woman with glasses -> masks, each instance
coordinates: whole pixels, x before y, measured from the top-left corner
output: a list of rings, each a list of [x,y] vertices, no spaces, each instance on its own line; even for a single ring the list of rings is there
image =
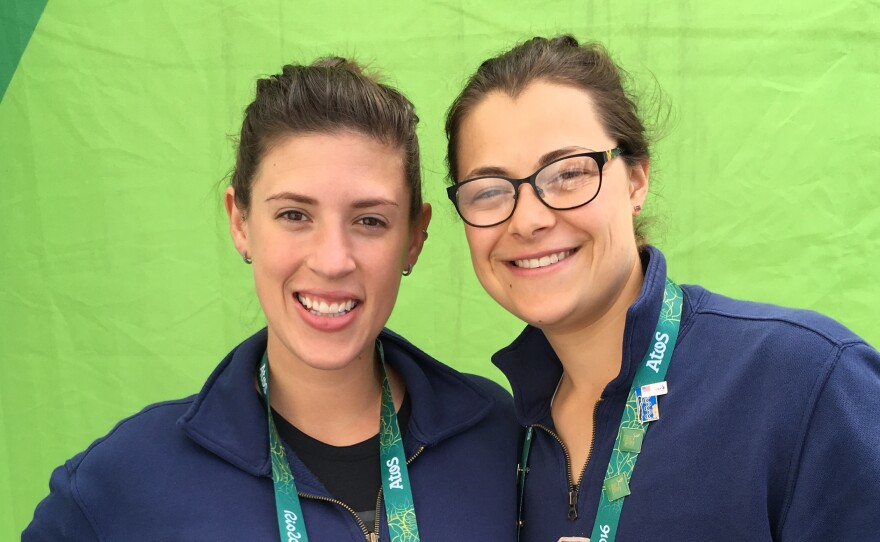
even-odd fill
[[[508,392],[485,379],[461,374],[439,363],[384,326],[394,306],[402,277],[411,273],[425,241],[432,209],[422,202],[417,121],[413,106],[400,92],[363,74],[353,62],[331,57],[309,66],[286,65],[282,73],[257,81],[255,100],[246,109],[234,172],[225,199],[233,241],[244,262],[252,266],[256,291],[269,326],[238,345],[220,364],[197,396],[153,405],[129,419],[52,473],[50,494],[38,507],[23,541],[147,540],[418,541],[512,540],[515,536],[515,472],[518,430]]]
[[[565,36],[552,39],[535,38],[483,63],[453,103],[447,115],[449,196],[463,220],[474,269],[485,290],[503,307],[529,324],[517,339],[492,358],[510,381],[520,423],[525,426],[520,465],[520,537],[524,541],[763,540],[868,540],[880,533],[880,353],[842,326],[818,314],[728,299],[697,286],[678,286],[667,275],[663,253],[646,243],[640,216],[649,189],[650,155],[643,125],[621,82],[621,73],[602,47]]]

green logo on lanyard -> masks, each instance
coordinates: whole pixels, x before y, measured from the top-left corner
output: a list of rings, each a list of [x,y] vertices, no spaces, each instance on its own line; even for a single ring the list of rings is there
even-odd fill
[[[381,343],[376,340],[383,374],[382,399],[380,421],[380,470],[383,480],[383,488],[389,534],[392,542],[419,542],[419,536],[403,444],[384,361],[384,353]],[[280,538],[281,542],[308,542],[308,537],[295,483],[284,449],[283,444],[273,420],[269,398],[268,356],[265,352],[259,367],[259,378],[267,410],[271,463]]]

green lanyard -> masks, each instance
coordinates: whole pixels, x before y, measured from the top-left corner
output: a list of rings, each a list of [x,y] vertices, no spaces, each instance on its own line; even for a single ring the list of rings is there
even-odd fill
[[[376,340],[383,374],[382,397],[379,440],[380,444],[380,466],[390,540],[404,542],[419,542],[419,536],[405,454],[384,361],[384,353],[381,342]],[[270,450],[276,507],[281,542],[307,542],[308,538],[302,511],[292,473],[272,416],[269,398],[268,365],[268,356],[265,352],[259,367],[259,378],[267,410]]]
[[[681,289],[667,277],[665,287],[663,305],[658,320],[652,344],[637,371],[624,409],[618,433],[606,472],[595,521],[590,540],[594,542],[611,542],[615,540],[619,521],[625,497],[630,494],[629,484],[649,422],[658,419],[657,396],[666,393],[665,375],[678,337],[683,297]],[[519,527],[523,524],[522,517],[526,474],[534,427],[529,427],[526,432],[519,469]]]

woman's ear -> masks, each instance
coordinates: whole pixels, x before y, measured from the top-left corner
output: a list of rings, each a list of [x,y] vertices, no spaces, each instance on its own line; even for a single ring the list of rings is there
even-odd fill
[[[250,252],[247,231],[247,226],[245,213],[240,210],[236,204],[235,199],[235,192],[233,187],[228,187],[225,193],[224,202],[229,221],[230,232],[232,239],[237,251],[244,257],[249,257]]]
[[[640,209],[643,206],[648,193],[649,183],[650,163],[650,159],[645,159],[634,165],[629,167],[630,172],[629,176],[630,188],[630,199],[631,207]]]
[[[432,206],[428,203],[423,203],[420,216],[415,221],[411,235],[410,245],[407,254],[406,265],[415,265],[427,239],[428,235],[427,231],[432,217]]]

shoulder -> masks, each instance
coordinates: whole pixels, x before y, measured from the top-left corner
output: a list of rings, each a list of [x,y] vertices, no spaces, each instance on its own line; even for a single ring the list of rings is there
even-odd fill
[[[710,337],[708,348],[725,351],[728,356],[739,357],[749,353],[764,365],[782,365],[798,373],[817,366],[823,368],[818,376],[827,376],[832,371],[854,371],[858,373],[874,374],[880,361],[880,352],[845,326],[833,319],[814,311],[733,299],[694,285],[683,285],[685,304],[682,326],[683,335],[693,341]]]
[[[474,375],[467,375],[436,359],[416,346],[400,335],[386,328],[381,333],[379,337],[386,355],[386,360],[398,370],[402,372],[408,387],[419,384],[419,379],[430,381],[435,392],[457,393],[468,390],[489,400],[496,392],[498,385],[485,378]]]
[[[436,443],[458,434],[473,434],[474,430],[484,430],[488,427],[505,431],[512,430],[516,424],[511,396],[502,386],[484,377],[462,373],[442,363],[416,347],[399,335],[386,329],[379,335],[388,361],[402,376],[412,399],[413,409],[411,428],[416,428],[417,437],[424,443]]]
[[[466,377],[471,379],[476,385],[482,387],[486,393],[492,397],[494,401],[492,410],[484,423],[489,427],[496,428],[500,440],[504,442],[504,446],[516,451],[522,432],[522,428],[516,416],[513,398],[509,391],[490,379],[481,376],[467,374]]]
[[[156,473],[157,465],[169,461],[182,436],[175,428],[176,421],[193,402],[191,398],[153,404],[146,407],[136,414],[122,420],[106,435],[96,440],[87,448],[54,470],[50,479],[50,493],[36,508],[32,522],[22,535],[22,540],[43,540],[47,539],[92,540],[106,538],[103,528],[107,510],[112,510],[113,496],[126,493],[133,487],[143,488],[143,482]]]
[[[493,402],[508,403],[512,401],[510,393],[497,383],[485,377],[472,374],[463,373],[429,355],[392,330],[384,329],[380,336],[391,361],[397,368],[409,366],[417,367],[421,376],[433,382],[442,382],[449,387],[445,391],[449,393],[463,392],[468,390],[483,398]],[[412,384],[411,378],[406,380],[408,386]],[[413,374],[403,376],[412,378]],[[434,390],[439,390],[435,385]]]
[[[688,345],[684,350],[701,359],[724,358],[724,372],[732,370],[756,383],[775,383],[780,386],[795,386],[806,401],[805,405],[814,404],[822,393],[834,393],[834,389],[850,379],[861,379],[880,396],[880,353],[853,332],[838,322],[814,311],[787,308],[774,305],[736,300],[710,292],[698,286],[684,285],[686,303],[680,342]]]
[[[476,387],[480,389],[500,403],[508,403],[512,404],[512,397],[509,391],[496,382],[484,376],[467,373],[461,373],[463,377],[471,382]]]
[[[193,403],[195,395],[186,398],[156,403],[144,407],[141,411],[118,422],[108,434],[96,440],[85,450],[67,462],[68,470],[75,474],[79,470],[95,465],[102,470],[112,469],[116,465],[124,465],[135,457],[147,454],[158,454],[173,441],[186,438],[176,427],[178,419],[183,416]]]
[[[739,300],[724,296],[694,285],[682,285],[688,309],[697,317],[710,318],[723,330],[733,330],[741,328],[755,329],[760,327],[766,331],[761,335],[777,334],[790,339],[802,339],[823,341],[831,345],[842,346],[849,344],[865,344],[865,341],[840,323],[815,311],[783,307],[771,304]]]

